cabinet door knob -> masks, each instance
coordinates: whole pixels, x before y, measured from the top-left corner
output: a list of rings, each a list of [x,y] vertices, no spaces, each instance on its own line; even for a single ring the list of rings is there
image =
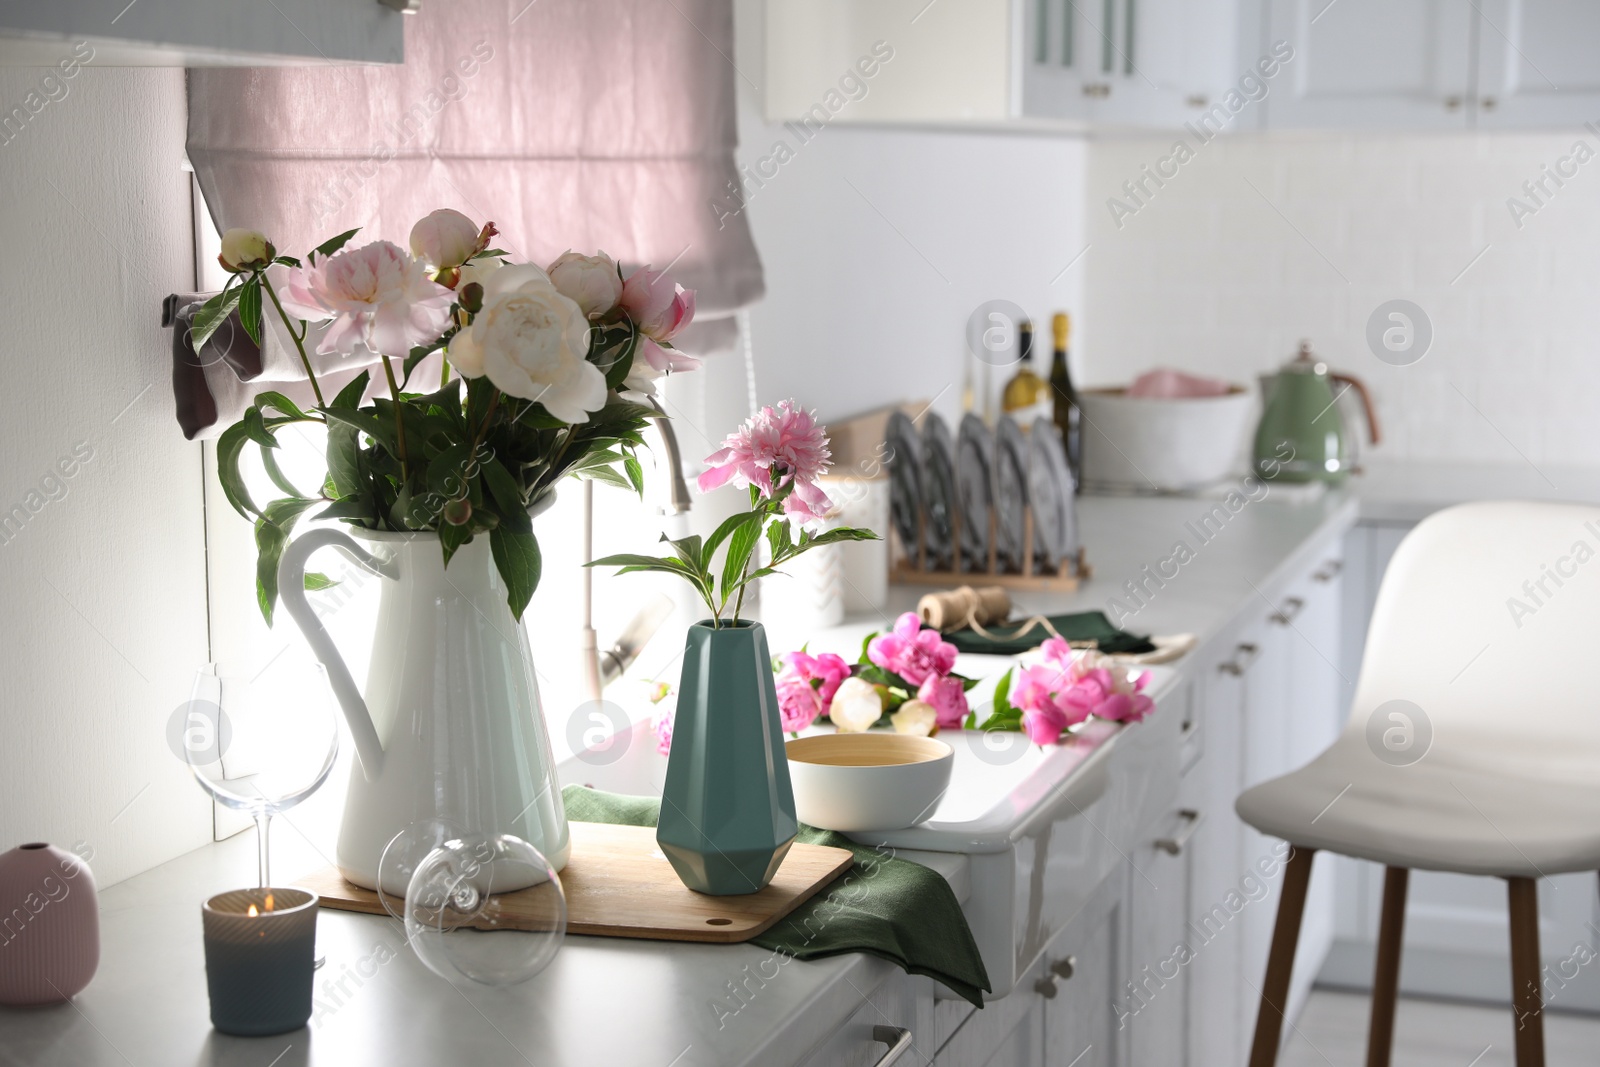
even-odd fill
[[[1218,671],[1237,677],[1243,675],[1255,658],[1259,651],[1258,645],[1247,642],[1241,642],[1236,648],[1234,657],[1230,660],[1218,665]]]
[[[1053,975],[1048,975],[1037,980],[1034,984],[1034,991],[1047,999],[1053,999],[1059,994],[1058,979]]]
[[[1493,111],[1497,105],[1497,100],[1493,97],[1483,97],[1479,103],[1480,109],[1484,111]]]
[[[1052,963],[1049,968],[1053,975],[1062,980],[1070,980],[1075,973],[1076,957],[1070,955]]]
[[[1447,111],[1455,111],[1460,109],[1463,103],[1463,98],[1458,95],[1452,95],[1444,98],[1444,105]]]
[[[1281,608],[1270,616],[1270,621],[1280,625],[1286,626],[1291,624],[1305,606],[1305,602],[1302,598],[1294,597],[1288,597]]]
[[[872,1032],[873,1041],[890,1046],[873,1067],[885,1067],[899,1060],[905,1051],[913,1046],[913,1035],[911,1029],[887,1025],[875,1025]]]
[[[1182,809],[1177,813],[1184,822],[1183,828],[1171,837],[1159,839],[1153,843],[1155,847],[1173,856],[1180,855],[1203,821],[1203,816],[1199,811],[1192,809]]]
[[[1322,568],[1315,572],[1312,577],[1316,581],[1323,583],[1329,582],[1342,572],[1342,560],[1333,559],[1325,562]]]

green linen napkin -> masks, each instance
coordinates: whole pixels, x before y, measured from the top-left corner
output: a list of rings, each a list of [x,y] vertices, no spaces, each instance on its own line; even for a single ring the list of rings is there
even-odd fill
[[[1050,623],[1060,635],[1070,641],[1096,641],[1100,652],[1137,654],[1154,651],[1156,647],[1148,638],[1128,633],[1115,627],[1102,611],[1093,611],[1047,616]],[[1024,623],[985,627],[993,637],[986,637],[968,628],[942,634],[943,638],[964,653],[1000,655],[1018,655],[1037,647],[1051,635],[1041,626],[1035,625],[1021,637],[1015,636]]]
[[[855,857],[854,864],[834,882],[749,943],[804,960],[860,951],[892,961],[908,973],[931,977],[980,1008],[991,987],[981,956],[953,891],[940,874],[920,864],[895,857],[891,849],[860,846],[842,834],[800,825],[798,842],[848,849]],[[656,826],[660,803],[655,798],[617,795],[580,786],[568,786],[562,791],[567,817],[571,820],[639,826]]]

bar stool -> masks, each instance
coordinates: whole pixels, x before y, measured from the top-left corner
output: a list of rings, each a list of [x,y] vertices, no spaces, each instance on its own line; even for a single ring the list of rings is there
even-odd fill
[[[1290,980],[1314,852],[1322,849],[1386,865],[1368,1044],[1368,1067],[1387,1067],[1390,1061],[1408,877],[1411,868],[1500,877],[1507,880],[1516,1061],[1518,1067],[1542,1067],[1544,1062],[1536,881],[1557,873],[1600,870],[1600,562],[1600,508],[1548,503],[1498,502],[1465,505],[1435,513],[1405,538],[1392,559],[1377,598],[1349,722],[1336,742],[1305,767],[1243,792],[1235,807],[1244,822],[1295,846],[1286,869],[1249,1066],[1273,1067],[1277,1059]]]

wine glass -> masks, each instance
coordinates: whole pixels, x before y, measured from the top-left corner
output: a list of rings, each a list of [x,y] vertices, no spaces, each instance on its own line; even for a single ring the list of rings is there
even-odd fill
[[[301,803],[326,781],[336,761],[339,734],[331,689],[322,664],[281,657],[253,673],[225,673],[216,662],[204,665],[196,674],[182,741],[185,758],[200,786],[220,804],[251,816],[257,828],[259,886],[270,886],[269,831],[271,818]]]

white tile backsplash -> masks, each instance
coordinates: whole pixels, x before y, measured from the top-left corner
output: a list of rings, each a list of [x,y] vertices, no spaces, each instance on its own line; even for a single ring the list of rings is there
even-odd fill
[[[1333,368],[1360,376],[1371,386],[1387,438],[1374,454],[1388,458],[1600,464],[1600,300],[1600,157],[1584,165],[1517,227],[1506,204],[1582,139],[1600,154],[1600,137],[1578,131],[1507,135],[1238,135],[1209,144],[1118,228],[1105,202],[1169,147],[1165,137],[1091,143],[1083,193],[1091,251],[1076,355],[1086,384],[1118,385],[1157,365],[1170,365],[1246,383],[1292,356],[1299,338],[1309,338]],[[1396,368],[1377,360],[1365,342],[1366,321],[1379,304],[1399,297],[1421,305],[1435,327],[1432,348],[1419,364]]]

